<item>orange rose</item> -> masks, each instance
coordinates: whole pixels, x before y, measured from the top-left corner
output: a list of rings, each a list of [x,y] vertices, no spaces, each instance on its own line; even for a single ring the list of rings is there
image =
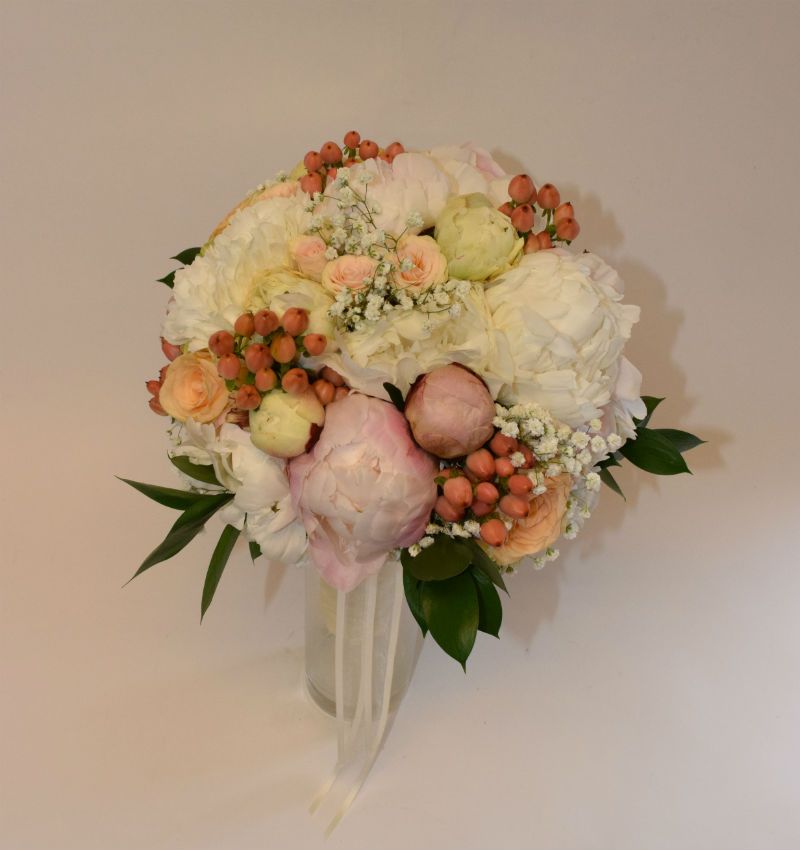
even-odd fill
[[[556,541],[561,533],[561,527],[572,482],[571,476],[563,474],[555,478],[547,479],[547,490],[540,495],[533,497],[530,502],[531,508],[528,516],[515,522],[504,545],[489,550],[491,556],[499,565],[508,565],[526,556],[542,552]]]
[[[159,393],[159,401],[164,410],[171,416],[182,422],[189,418],[201,423],[211,422],[219,416],[228,404],[229,394],[224,381],[218,374],[216,367],[207,353],[190,353],[179,356],[168,365],[164,381]]]

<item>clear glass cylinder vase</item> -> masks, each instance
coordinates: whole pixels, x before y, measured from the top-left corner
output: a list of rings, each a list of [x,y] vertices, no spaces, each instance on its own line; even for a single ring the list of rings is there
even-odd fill
[[[371,701],[376,712],[380,706],[388,666],[391,677],[390,694],[390,710],[396,708],[408,688],[422,643],[421,633],[403,597],[399,602],[399,625],[394,642],[392,638],[392,621],[398,594],[403,595],[401,566],[398,560],[389,558],[378,573],[370,588],[369,578],[344,596],[344,600],[338,601],[339,592],[324,581],[313,565],[306,565],[305,624],[305,667],[307,688],[312,700],[329,715],[336,715],[336,658],[337,632],[342,628],[340,649],[342,664],[340,676],[341,696],[344,718],[352,720],[362,684],[362,677],[366,672]],[[372,611],[370,594],[374,594],[374,617]]]

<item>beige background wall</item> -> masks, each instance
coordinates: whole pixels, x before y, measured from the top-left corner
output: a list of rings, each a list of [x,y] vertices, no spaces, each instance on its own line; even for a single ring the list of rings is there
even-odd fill
[[[481,640],[466,675],[428,645],[393,732],[358,805],[326,847],[578,850],[786,850],[800,846],[800,570],[798,566],[798,192],[800,6],[795,3],[348,3],[0,2],[2,429],[0,636],[0,846],[5,850],[195,850],[323,847],[318,826],[304,808],[333,761],[333,724],[311,708],[302,691],[302,576],[250,564],[245,551],[236,551],[206,622],[199,627],[199,601],[210,536],[123,590],[121,586],[170,522],[166,512],[114,481],[113,474],[171,484],[161,422],[148,412],[143,382],[161,365],[156,333],[167,290],[152,281],[172,268],[166,257],[203,239],[220,215],[251,187],[317,144],[354,126],[367,135],[417,146],[472,139],[492,148],[504,163],[558,183],[575,202],[584,229],[580,242],[619,266],[644,316],[629,349],[652,394],[668,396],[660,422],[689,427],[712,441],[690,457],[695,477],[654,481],[626,470],[627,505],[608,492],[585,535],[544,571],[516,578],[501,641]]]

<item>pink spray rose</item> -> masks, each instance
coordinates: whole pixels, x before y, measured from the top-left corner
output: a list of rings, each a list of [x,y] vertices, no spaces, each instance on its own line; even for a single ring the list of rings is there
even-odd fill
[[[290,250],[293,258],[301,274],[307,278],[320,282],[322,278],[322,274],[328,260],[325,254],[328,247],[322,238],[317,235],[301,235],[290,242]]]
[[[367,396],[353,393],[327,406],[325,427],[319,440],[311,452],[293,459],[288,466],[292,499],[308,534],[310,556],[325,580],[339,590],[348,591],[379,570],[391,549],[407,547],[422,537],[437,495],[434,479],[436,462],[412,442],[404,416],[392,404]]]
[[[415,439],[424,449],[441,458],[453,458],[465,455],[479,448],[491,438],[494,432],[493,423],[495,408],[492,397],[483,381],[470,370],[457,364],[451,364],[434,370],[417,380],[406,400],[405,415],[409,422]]]

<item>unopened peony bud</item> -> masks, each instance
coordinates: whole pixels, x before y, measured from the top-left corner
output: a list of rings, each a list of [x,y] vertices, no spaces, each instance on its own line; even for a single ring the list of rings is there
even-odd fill
[[[277,383],[277,375],[271,368],[264,368],[256,371],[254,378],[256,388],[262,392],[267,392],[273,389]]]
[[[537,198],[539,206],[543,209],[555,209],[560,203],[560,194],[557,188],[552,183],[546,183],[539,189]]]
[[[292,368],[283,375],[281,382],[283,389],[287,392],[293,395],[300,395],[306,392],[309,388],[309,382],[307,373],[302,368]]]
[[[303,343],[309,355],[314,356],[322,355],[327,347],[327,339],[325,335],[319,334],[307,334],[303,339]]]
[[[276,330],[280,324],[277,314],[270,310],[263,309],[258,311],[254,316],[254,323],[256,332],[262,336],[267,336]]]
[[[309,323],[309,315],[307,310],[301,308],[291,307],[282,316],[281,323],[285,331],[293,337],[301,335],[307,330]]]
[[[233,352],[235,345],[234,337],[228,331],[218,331],[209,338],[208,347],[210,351],[219,357]]]
[[[335,397],[336,388],[329,382],[325,380],[316,380],[312,386],[312,388],[320,402],[325,406],[331,403]]]
[[[245,349],[244,356],[244,361],[249,371],[255,373],[263,369],[272,365],[272,358],[268,348],[264,345],[260,343],[252,343]]]
[[[434,508],[435,513],[447,522],[458,522],[463,518],[464,510],[455,506],[444,496],[439,496],[436,501]]]
[[[445,483],[443,487],[443,493],[445,498],[454,506],[458,509],[465,508],[470,505],[473,500],[472,484],[463,476],[449,478]]]
[[[309,173],[317,172],[323,167],[323,159],[317,151],[309,151],[304,158],[303,163]]]
[[[562,220],[568,218],[574,218],[574,209],[572,203],[563,203],[557,207],[554,213],[553,220],[556,225]]]
[[[514,495],[525,497],[530,493],[533,488],[533,483],[527,475],[515,474],[510,476],[507,483],[510,492]]]
[[[281,390],[275,390],[265,395],[258,409],[251,412],[249,420],[251,441],[261,450],[273,456],[285,458],[295,457],[309,450],[313,445],[318,437],[325,419],[325,411],[314,393],[309,390],[301,395],[291,395]]]
[[[518,204],[528,204],[535,195],[536,191],[533,181],[527,174],[518,174],[511,179],[508,186],[508,193],[511,199]]]
[[[494,506],[481,501],[476,500],[471,504],[470,509],[476,517],[481,518],[493,512]]]
[[[333,165],[341,162],[342,158],[342,149],[334,142],[328,141],[321,147],[320,152],[321,157],[324,163],[328,165]]]
[[[504,524],[501,520],[494,518],[487,521],[481,525],[480,534],[481,538],[490,546],[499,547],[505,542],[507,535],[507,530]]]
[[[556,234],[558,238],[567,241],[571,241],[578,237],[580,230],[578,222],[572,218],[563,218],[556,226]]]
[[[399,142],[396,141],[387,146],[385,152],[392,160],[398,155],[405,152],[404,146]]]
[[[243,385],[237,391],[234,398],[234,402],[236,407],[242,410],[253,410],[259,407],[261,400],[261,395],[254,385]]]
[[[515,473],[515,468],[511,462],[507,457],[502,457],[497,459],[495,463],[496,473],[498,477],[503,478],[509,477]]]
[[[514,227],[521,233],[527,233],[532,229],[534,222],[534,213],[532,207],[528,204],[524,204],[514,209],[511,215],[511,221]]]
[[[508,516],[515,519],[520,519],[525,517],[529,514],[530,508],[528,500],[516,495],[510,494],[501,498],[499,504],[500,509]]]
[[[488,446],[497,457],[505,457],[509,456],[518,450],[519,444],[515,438],[505,435],[498,431],[492,438]]]
[[[320,374],[322,378],[330,382],[335,387],[342,387],[345,383],[344,378],[336,371],[329,367],[325,367]]]
[[[468,454],[481,446],[491,437],[494,430],[492,423],[495,415],[494,400],[482,380],[470,370],[456,364],[450,364],[433,370],[416,381],[406,399],[405,414],[417,442],[420,446],[438,457],[453,458]]]
[[[297,350],[295,342],[293,338],[287,334],[281,334],[273,339],[270,348],[270,352],[275,361],[279,363],[284,364],[291,362],[296,356]]]
[[[219,375],[226,380],[234,380],[239,377],[240,370],[242,366],[242,362],[239,357],[232,353],[227,353],[220,358],[217,364],[217,370]]]
[[[476,476],[480,479],[485,480],[493,477],[495,473],[495,460],[492,454],[486,449],[480,449],[467,455],[466,462],[467,468]]]
[[[362,160],[365,160],[377,157],[379,150],[378,144],[370,140],[364,140],[359,144],[358,153]]]
[[[305,175],[300,178],[299,183],[301,190],[310,195],[321,193],[323,188],[321,175],[315,171],[314,173]]]
[[[181,347],[168,342],[165,338],[161,338],[161,346],[163,354],[171,361],[175,360],[182,352]]]
[[[492,505],[498,501],[500,495],[496,486],[488,482],[482,482],[475,487],[475,497],[482,502]]]
[[[356,130],[351,130],[345,134],[344,139],[344,143],[346,147],[352,150],[357,149],[361,141],[360,135]]]
[[[251,313],[244,313],[237,318],[234,327],[235,334],[245,337],[249,337],[254,333],[255,327],[254,318]]]

